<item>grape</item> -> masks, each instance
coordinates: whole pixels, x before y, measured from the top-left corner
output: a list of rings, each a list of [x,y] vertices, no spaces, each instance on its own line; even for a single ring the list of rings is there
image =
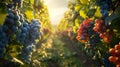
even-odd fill
[[[14,24],[14,20],[9,18],[6,18],[4,24],[10,26]]]
[[[100,8],[104,10],[108,9],[108,4],[106,2],[102,2],[100,6]]]
[[[13,2],[18,3],[20,1],[18,0],[13,0]]]
[[[8,40],[5,32],[4,31],[3,26],[0,26],[0,34],[1,32],[0,37],[0,58],[4,57],[3,56],[4,48],[5,46],[8,42]]]
[[[7,25],[3,25],[2,27],[4,30],[2,31],[7,32],[8,28]]]
[[[97,33],[93,30],[94,24],[92,21],[93,20],[87,19],[82,22],[84,23],[81,23],[79,28],[78,31],[78,36],[77,37],[78,41],[79,41],[83,43],[87,42],[91,45],[95,45],[96,44],[100,41],[100,37],[99,37],[98,33]]]
[[[29,30],[25,27],[24,27],[21,29],[23,33],[28,31]]]
[[[106,17],[108,16],[108,12],[112,6],[112,0],[108,0],[110,1],[106,0],[105,1],[103,0],[99,0],[101,1],[97,1],[98,5],[100,6],[100,10],[104,19]]]
[[[30,63],[31,59],[32,55],[31,57],[33,50],[34,52],[34,45],[33,44],[29,44],[28,46],[23,48],[22,55],[23,56],[22,59],[23,59],[28,63]],[[27,54],[27,55],[26,56],[26,54]]]
[[[23,27],[20,28],[22,32],[20,34],[22,34],[20,37],[19,36],[17,38],[21,43],[23,43],[23,46],[24,46],[23,51],[22,51],[22,56],[24,56],[25,53],[24,52],[26,52],[27,53],[27,55],[25,55],[25,57],[23,57],[23,58],[27,63],[30,62],[31,57],[29,57],[31,53],[33,52],[33,49],[34,49],[32,44],[36,44],[35,40],[38,39],[38,36],[40,36],[41,35],[39,29],[40,27],[37,26],[41,26],[39,25],[39,22],[34,20],[32,23],[29,24],[25,22],[23,22]],[[26,57],[27,57],[27,58]],[[29,57],[29,58],[28,57]]]
[[[20,21],[16,21],[15,24],[18,28],[19,27],[22,25]]]
[[[4,52],[4,48],[1,48],[0,46],[0,53]],[[3,43],[2,45],[4,45]]]
[[[24,46],[23,47],[21,51],[21,54],[20,54],[22,58],[22,60],[23,58],[25,62],[30,63],[33,51],[34,51],[35,47],[36,43],[37,45],[36,39],[40,39],[41,38],[41,34],[40,30],[41,26],[39,25],[41,25],[39,21],[36,19],[31,20],[30,24],[29,22],[28,24],[27,18],[26,20],[22,14],[21,14],[19,10],[15,10],[11,8],[14,7],[10,5],[12,4],[9,4],[7,5],[9,9],[8,10],[8,15],[7,15],[4,23],[1,27],[0,25],[0,58],[2,58],[3,57],[4,49],[6,45],[13,42],[14,41],[20,44],[22,45],[20,46]],[[13,0],[13,1],[15,5],[13,6],[17,6],[16,4],[17,2],[19,7],[20,5],[21,4],[23,0]]]
[[[34,51],[33,48],[34,50],[34,45],[30,45],[25,48],[28,49],[30,51]]]
[[[109,48],[109,53],[113,55],[115,55],[115,50],[116,49],[112,48],[110,50]]]
[[[108,28],[110,27],[105,26],[105,22],[104,21],[100,19],[96,19],[96,21],[94,22],[96,22],[94,27],[93,30],[99,34],[99,35],[105,42],[110,43],[112,39],[113,34],[114,34],[112,29]],[[106,31],[109,30],[108,32]]]
[[[14,32],[17,32],[18,28],[19,27],[14,26],[13,25],[11,29],[13,33]]]
[[[104,23],[103,20],[97,19],[94,21],[97,22],[93,25],[95,25],[93,29],[93,30],[99,33],[102,33],[106,31],[106,28]]]
[[[13,1],[16,7],[16,5],[17,3],[20,8],[22,5],[23,0],[13,0]]]
[[[12,8],[13,6],[13,4],[8,4],[7,6],[8,8]]]
[[[118,57],[112,56],[110,56],[109,59],[111,62],[116,62],[118,59]]]
[[[116,66],[117,67],[120,63],[120,51],[119,47],[120,49],[120,44],[117,44],[113,47],[115,48],[111,48],[110,47],[109,52],[112,56],[111,56],[108,58],[110,62],[113,62]]]
[[[92,35],[89,40],[90,45],[93,45],[100,42],[100,38],[98,34],[97,33],[93,35]]]
[[[38,28],[34,28],[33,31],[33,32],[37,32],[39,29]]]
[[[120,45],[118,44],[119,45],[115,45],[115,49],[119,50],[120,49]]]
[[[14,14],[13,13],[9,13],[7,17],[13,19],[14,18]]]
[[[26,27],[28,26],[28,23],[27,22],[23,22],[23,26]]]
[[[100,10],[103,16],[103,17],[107,17],[108,15],[108,10],[101,10],[103,9]]]
[[[116,67],[120,67],[120,64],[117,64]]]
[[[20,20],[20,16],[19,15],[15,15],[14,18],[14,20],[19,21]]]

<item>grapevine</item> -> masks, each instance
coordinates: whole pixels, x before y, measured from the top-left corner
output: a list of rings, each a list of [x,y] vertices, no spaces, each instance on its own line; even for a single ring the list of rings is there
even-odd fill
[[[51,67],[69,67],[70,65],[79,67],[83,66],[84,67],[89,67],[85,65],[89,64],[90,62],[92,67],[120,67],[120,1],[118,0],[73,0],[68,2],[68,9],[64,14],[58,26],[54,26],[52,27],[56,29],[52,29],[51,21],[50,21],[48,12],[47,5],[45,5],[45,4],[50,3],[46,0],[2,0],[0,2],[0,67],[7,67],[5,66],[1,66],[1,65],[13,63],[13,65],[18,65],[21,67],[21,65],[27,66],[37,67],[41,66],[42,67],[50,66]],[[77,64],[74,59],[80,60],[81,61],[78,66]],[[47,2],[44,4],[44,1]],[[52,13],[55,14],[56,16],[56,13]]]
[[[38,19],[34,19],[30,21],[28,21],[25,17],[25,15],[21,12],[20,7],[22,7],[22,4],[23,0],[14,0],[12,1],[13,3],[14,4],[10,3],[6,5],[8,14],[6,17],[4,22],[3,25],[0,26],[0,33],[1,31],[0,40],[0,58],[3,58],[4,57],[3,53],[4,53],[5,46],[13,43],[16,42],[16,43],[22,45],[20,46],[24,46],[23,47],[20,54],[21,56],[21,58],[20,59],[25,61],[26,63],[30,63],[31,61],[32,53],[34,52],[35,48],[35,47],[37,44],[36,40],[38,39],[39,41],[41,37],[41,33],[40,31],[41,25],[39,20]],[[18,6],[19,8],[16,7]]]
[[[84,0],[77,1],[79,0],[73,0],[75,1],[70,1],[70,6],[68,10],[64,15],[64,17],[59,25],[60,25],[58,29],[62,28],[61,29],[60,31],[61,33],[61,30],[66,31],[70,28],[72,28],[74,32],[74,35],[77,39],[80,45],[81,45],[81,43],[85,45],[79,49],[83,49],[83,51],[85,51],[88,56],[89,57],[98,62],[100,62],[100,65],[104,65],[106,67],[115,66],[109,61],[108,57],[111,55],[108,52],[110,48],[114,48],[112,47],[120,41],[119,33],[120,35],[120,29],[119,31],[120,25],[119,21],[120,16],[119,12],[120,6],[120,1],[116,0],[95,0],[88,0],[82,1]],[[113,56],[109,57],[115,61],[119,60]],[[73,17],[72,17],[68,15],[73,15]],[[63,25],[65,26],[63,29]],[[117,66],[119,66],[118,64]],[[87,3],[88,2],[90,3]],[[66,14],[67,13],[69,14]],[[67,16],[69,17],[66,17]],[[70,20],[72,21],[69,21]]]

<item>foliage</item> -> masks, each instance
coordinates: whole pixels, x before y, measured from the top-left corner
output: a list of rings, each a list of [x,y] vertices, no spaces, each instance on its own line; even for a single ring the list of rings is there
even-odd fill
[[[64,13],[64,17],[61,21],[58,27],[58,30],[63,31],[69,30],[71,28],[74,32],[74,37],[76,36],[79,41],[80,42],[84,44],[84,47],[82,47],[86,50],[84,50],[89,57],[94,58],[92,59],[100,63],[101,67],[103,65],[106,67],[110,67],[108,66],[113,65],[108,59],[108,57],[111,55],[108,52],[109,48],[114,47],[114,45],[118,43],[120,40],[119,33],[120,35],[120,28],[119,17],[120,17],[119,13],[120,5],[120,1],[116,0],[109,0],[111,1],[105,0],[73,0],[75,1],[70,1],[68,5],[68,11],[66,11],[65,15]],[[87,22],[88,19],[92,19],[92,21]],[[92,22],[93,25],[90,25],[90,22]],[[96,35],[92,34],[94,33],[98,34]],[[99,41],[94,41],[97,40]],[[106,62],[103,62],[104,61]]]
[[[7,63],[5,60],[8,60],[6,61],[17,63],[13,65],[18,65],[18,64],[26,66],[29,66],[33,64],[34,63],[33,61],[38,59],[37,55],[32,55],[39,49],[40,49],[41,40],[47,39],[46,38],[47,37],[49,36],[45,34],[45,38],[43,36],[41,38],[42,32],[47,27],[48,30],[49,28],[49,31],[52,29],[47,8],[47,6],[45,5],[43,0],[1,0],[0,3],[0,17],[1,15],[0,24],[0,33],[1,31],[0,40],[0,58],[3,59],[4,59],[4,61],[1,61]],[[3,64],[1,63],[0,63],[1,66]],[[51,32],[47,32],[47,34],[49,33]],[[37,53],[35,54],[40,54],[38,53]]]

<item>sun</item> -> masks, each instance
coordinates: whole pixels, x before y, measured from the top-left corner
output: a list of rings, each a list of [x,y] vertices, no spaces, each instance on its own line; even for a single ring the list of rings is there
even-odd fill
[[[45,0],[45,4],[47,5],[50,16],[50,18],[52,25],[58,25],[65,12],[67,9],[67,1],[65,0]]]

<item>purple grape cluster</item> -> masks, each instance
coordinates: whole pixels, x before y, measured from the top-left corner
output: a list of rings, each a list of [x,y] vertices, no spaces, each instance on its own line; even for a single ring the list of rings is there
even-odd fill
[[[24,0],[11,0],[15,3],[13,4],[17,6],[17,3],[19,7],[21,7]]]
[[[35,47],[36,46],[31,43],[29,43],[28,46],[24,47],[23,48],[21,54],[21,59],[25,61],[25,62],[29,64],[31,60],[32,54],[35,48]]]
[[[95,47],[93,46],[100,42],[100,38],[98,33],[93,33],[93,35],[89,38],[89,42],[91,47]]]
[[[103,17],[107,17],[108,15],[108,11],[111,9],[112,5],[112,0],[97,0],[99,7],[100,5],[100,10],[101,12]]]
[[[30,62],[32,55],[32,53],[35,47],[35,43],[36,44],[38,43],[34,40],[42,38],[41,37],[40,29],[40,25],[38,20],[32,20],[32,23],[28,24],[24,22],[23,25],[22,29],[21,27],[20,30],[21,28],[21,32],[20,34],[19,32],[17,37],[19,42],[23,44],[24,48],[23,46],[22,55],[22,59],[24,59],[28,64]],[[33,44],[34,44],[34,45],[33,46]]]
[[[94,22],[90,22],[89,26],[87,27],[86,32],[88,34],[89,38],[88,42],[90,45],[90,47],[92,47],[98,43],[100,42],[100,38],[98,33],[97,33],[93,30],[94,24]]]
[[[0,34],[1,32],[0,39],[0,58],[4,57],[3,56],[4,49],[5,45],[11,43],[15,41],[16,42],[20,44],[22,45],[20,46],[23,46],[21,53],[21,57],[23,58],[20,58],[24,60],[28,63],[31,61],[32,53],[34,50],[35,46],[37,43],[36,41],[37,39],[40,40],[41,36],[40,30],[41,26],[40,22],[38,21],[40,20],[34,19],[32,21],[28,22],[28,21],[24,19],[24,17],[20,12],[19,10],[15,10],[11,9],[11,6],[7,7],[9,8],[8,11],[8,15],[7,15],[4,23],[1,27],[0,25]]]

